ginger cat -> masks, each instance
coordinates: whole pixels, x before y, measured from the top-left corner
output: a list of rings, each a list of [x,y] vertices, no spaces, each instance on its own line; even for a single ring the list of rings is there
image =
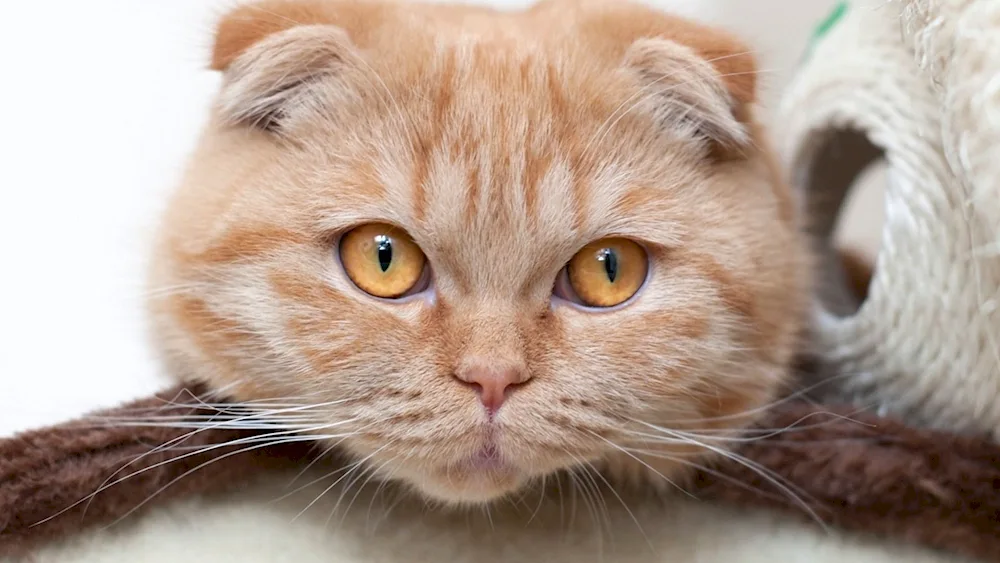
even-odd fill
[[[788,374],[809,305],[809,260],[793,195],[781,180],[754,114],[755,66],[747,47],[725,33],[624,1],[545,0],[523,11],[377,0],[266,0],[235,9],[220,22],[211,63],[225,77],[211,119],[162,224],[152,276],[151,318],[166,367],[177,379],[205,381],[238,403],[293,405],[274,421],[348,453],[379,478],[403,484],[428,499],[449,504],[477,504],[507,497],[555,473],[595,467],[614,486],[670,486],[694,467],[724,453],[729,442],[779,391]]]

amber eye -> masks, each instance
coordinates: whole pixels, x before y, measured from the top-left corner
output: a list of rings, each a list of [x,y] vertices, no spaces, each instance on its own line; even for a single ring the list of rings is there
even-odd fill
[[[648,257],[643,248],[635,242],[620,238],[609,238],[596,241],[586,246],[573,257],[565,269],[569,288],[581,304],[592,307],[606,308],[622,304],[636,294],[645,282],[649,268]]]
[[[402,229],[385,224],[374,223],[358,227],[345,234],[341,239],[339,247],[340,259],[347,274],[353,283],[363,291],[376,297],[391,299],[414,293],[420,283],[426,279],[425,273],[426,259],[422,251]]]

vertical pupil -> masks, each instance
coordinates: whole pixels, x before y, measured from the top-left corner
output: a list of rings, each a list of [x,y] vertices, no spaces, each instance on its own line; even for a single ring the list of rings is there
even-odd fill
[[[598,255],[598,260],[602,262],[607,276],[610,282],[613,283],[616,281],[619,267],[617,254],[611,249],[602,249]]]
[[[392,243],[390,238],[385,235],[380,235],[375,238],[378,262],[382,272],[386,272],[390,267],[392,260]]]

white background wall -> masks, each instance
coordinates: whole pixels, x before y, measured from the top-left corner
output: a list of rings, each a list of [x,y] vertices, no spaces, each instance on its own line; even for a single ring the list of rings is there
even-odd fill
[[[198,130],[218,77],[204,70],[213,21],[230,0],[49,0],[45,2],[6,2],[3,9],[4,30],[0,37],[0,109],[4,114],[0,124],[0,435],[67,419],[92,409],[148,394],[165,385],[145,344],[141,302],[145,255],[156,210],[177,177]],[[790,74],[815,23],[827,13],[833,0],[658,0],[654,3],[727,26],[744,35],[759,52],[768,88],[764,103],[773,105],[777,91]]]

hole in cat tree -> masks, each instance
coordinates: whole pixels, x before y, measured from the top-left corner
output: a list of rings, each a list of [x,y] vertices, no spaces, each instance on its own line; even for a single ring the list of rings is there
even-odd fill
[[[881,244],[881,234],[885,219],[884,197],[888,178],[886,161],[877,160],[863,170],[849,192],[843,204],[833,236],[833,241],[836,247],[858,253],[870,260],[874,260]]]
[[[863,298],[867,295],[868,283],[874,272],[874,266],[881,243],[882,230],[885,222],[885,206],[884,201],[888,175],[886,162],[880,159],[875,161],[862,170],[849,192],[842,206],[832,238],[833,245],[840,250],[848,283],[854,289],[855,293]]]
[[[868,286],[864,279],[877,254],[884,220],[884,193],[887,177],[883,150],[872,142],[864,132],[851,129],[835,129],[816,132],[813,141],[807,145],[797,167],[793,171],[796,183],[805,193],[810,234],[813,238],[819,258],[818,284],[821,299],[828,312],[838,316],[849,316],[855,312],[863,301]],[[844,261],[836,249],[848,250],[848,259]]]

